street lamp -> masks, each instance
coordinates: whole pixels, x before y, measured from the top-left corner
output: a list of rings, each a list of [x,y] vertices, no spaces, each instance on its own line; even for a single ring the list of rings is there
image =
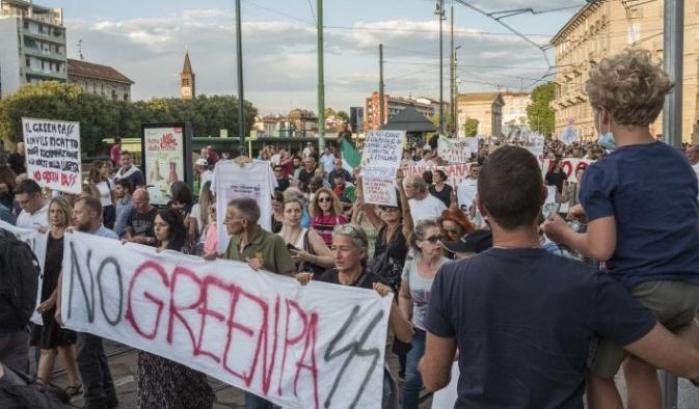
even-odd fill
[[[439,125],[439,130],[440,134],[444,134],[444,110],[443,103],[444,105],[443,94],[443,22],[445,18],[444,0],[438,0],[436,6],[435,15],[437,15],[439,19],[439,60],[440,65],[439,74],[439,92],[440,96],[439,113],[440,122]]]

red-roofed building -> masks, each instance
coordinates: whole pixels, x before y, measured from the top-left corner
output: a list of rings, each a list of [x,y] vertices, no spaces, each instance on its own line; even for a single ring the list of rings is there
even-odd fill
[[[99,95],[114,100],[130,101],[131,91],[131,86],[134,82],[112,67],[79,60],[68,59],[68,81],[78,85],[85,91],[91,94]]]

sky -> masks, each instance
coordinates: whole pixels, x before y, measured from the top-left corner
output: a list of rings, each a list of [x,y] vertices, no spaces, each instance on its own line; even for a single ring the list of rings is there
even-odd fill
[[[78,42],[82,39],[82,55],[88,61],[112,66],[133,80],[132,95],[134,100],[179,96],[179,75],[188,49],[196,78],[197,94],[237,94],[235,27],[235,1],[209,0],[119,0],[42,0],[41,5],[63,8],[68,37],[68,57],[79,58]],[[379,44],[384,43],[384,76],[386,93],[390,95],[439,97],[439,33],[434,0],[324,0],[325,93],[326,107],[348,111],[350,106],[363,106],[366,98],[379,87]],[[317,109],[317,41],[316,32],[317,0],[242,0],[243,63],[245,96],[264,114],[288,113],[293,108]],[[455,19],[455,44],[462,47],[457,51],[459,87],[460,92],[532,89],[555,63],[553,53],[548,50],[548,62],[540,49],[515,36],[490,19],[454,1]],[[581,0],[462,0],[490,12],[529,7],[539,11],[557,9],[561,10],[541,14],[516,16],[502,20],[544,47],[553,36],[585,2]],[[444,99],[449,99],[449,23],[448,19],[444,24]],[[453,0],[444,0],[448,18]]]

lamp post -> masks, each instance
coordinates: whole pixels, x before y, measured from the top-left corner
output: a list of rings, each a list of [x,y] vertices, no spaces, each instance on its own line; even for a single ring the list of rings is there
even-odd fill
[[[443,84],[443,22],[445,18],[444,0],[438,0],[435,12],[439,19],[439,60],[440,65],[439,74],[439,93],[440,97],[439,110],[439,130],[440,134],[444,134],[444,107]]]

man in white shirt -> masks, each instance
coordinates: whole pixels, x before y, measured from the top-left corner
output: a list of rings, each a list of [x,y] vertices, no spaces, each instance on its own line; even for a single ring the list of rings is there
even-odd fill
[[[47,231],[48,227],[48,210],[49,206],[47,201],[42,194],[41,188],[36,181],[29,179],[25,179],[15,187],[15,199],[22,209],[16,220],[16,226],[23,228],[31,228],[43,231]]]
[[[326,146],[323,154],[320,158],[320,162],[322,165],[325,175],[329,175],[335,168],[335,158],[334,154],[330,150],[330,148]]]
[[[405,179],[403,183],[406,195],[408,199],[412,219],[415,225],[421,220],[431,219],[436,220],[447,208],[443,202],[435,197],[429,194],[427,184],[421,176],[412,176]]]
[[[457,200],[462,211],[467,212],[474,210],[474,200],[477,194],[477,186],[479,171],[479,166],[477,163],[473,163],[470,168],[468,177],[462,180],[462,181],[457,188]]]
[[[213,174],[208,168],[208,160],[204,158],[200,158],[195,161],[194,170],[198,174],[200,183],[199,196],[201,196],[205,183],[212,180]]]

